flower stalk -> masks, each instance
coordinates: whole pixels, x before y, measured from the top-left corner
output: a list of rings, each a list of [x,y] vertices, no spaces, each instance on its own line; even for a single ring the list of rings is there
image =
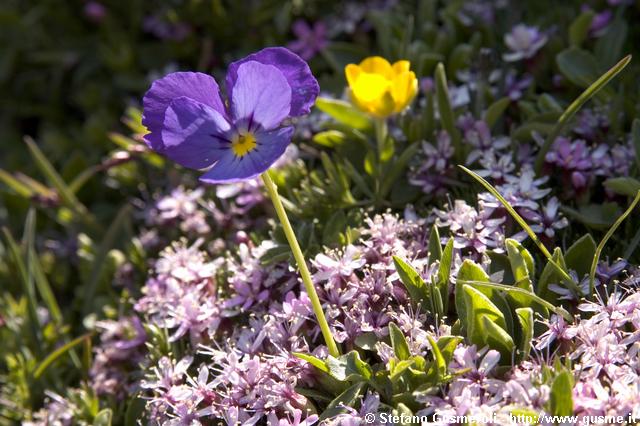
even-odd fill
[[[324,313],[303,254],[278,193],[277,186],[266,171],[261,175],[263,182],[272,201],[278,217],[283,227],[284,232],[298,266],[305,289],[311,301],[313,310],[319,325],[330,355],[334,357],[339,357],[340,353],[335,342]]]

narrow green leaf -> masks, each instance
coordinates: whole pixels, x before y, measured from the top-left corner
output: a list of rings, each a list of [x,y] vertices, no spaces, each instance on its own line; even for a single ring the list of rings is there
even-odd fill
[[[438,109],[443,129],[445,129],[451,138],[455,151],[456,158],[463,158],[462,146],[460,134],[455,125],[455,118],[449,95],[447,79],[444,66],[441,62],[436,66],[435,77],[436,94]]]
[[[612,178],[608,179],[604,182],[604,186],[608,189],[617,194],[626,196],[630,197],[634,197],[640,189],[640,181],[636,179],[629,177],[621,177],[617,178]]]
[[[131,205],[125,205],[120,210],[111,224],[98,248],[93,261],[93,265],[89,276],[89,280],[85,286],[84,299],[84,310],[83,308],[84,316],[88,314],[92,308],[92,302],[99,282],[105,269],[107,263],[105,260],[109,252],[115,245],[121,232],[124,228],[130,213]]]
[[[415,303],[419,303],[425,306],[429,298],[425,282],[414,268],[399,257],[397,256],[393,256],[394,265],[399,275],[401,281],[407,290],[411,298]]]
[[[324,412],[319,417],[318,422],[321,423],[325,420],[343,413],[347,412],[347,407],[353,407],[365,386],[365,382],[357,382],[339,395],[332,401],[328,405]]]
[[[441,382],[444,377],[446,376],[448,368],[448,364],[437,342],[429,335],[427,335],[427,338],[431,347],[431,350],[434,357],[434,369],[437,378],[437,382]]]
[[[477,345],[482,346],[487,342],[488,336],[488,332],[483,318],[486,318],[489,322],[494,323],[501,328],[506,329],[506,323],[504,315],[497,306],[493,304],[489,298],[484,294],[470,285],[462,284],[462,290],[466,311],[467,336],[469,341]]]
[[[46,157],[38,147],[34,140],[29,137],[25,137],[25,141],[37,166],[48,181],[57,191],[63,204],[73,212],[77,220],[83,222],[93,231],[98,231],[100,228],[95,219],[83,204],[78,200],[73,192],[67,185]]]
[[[573,403],[572,399],[573,383],[573,379],[569,371],[564,371],[557,375],[552,384],[550,398],[550,414],[560,416],[569,416],[573,414]]]
[[[64,345],[60,347],[53,352],[44,359],[38,366],[34,372],[34,378],[38,379],[51,364],[63,355],[69,351],[76,346],[83,344],[84,340],[92,338],[93,333],[88,333],[84,335],[72,340]]]
[[[325,362],[331,376],[340,381],[352,381],[369,380],[372,376],[373,373],[371,367],[364,361],[360,357],[359,353],[354,350],[337,358],[329,355]]]
[[[599,244],[595,252],[591,265],[589,277],[590,279],[590,293],[589,297],[593,297],[595,282],[595,276],[598,262],[605,245],[616,230],[622,223],[632,212],[640,200],[640,191],[638,191],[634,199],[626,211],[616,220],[614,224],[605,235]]]
[[[513,218],[525,231],[552,265],[557,268],[558,272],[568,284],[577,291],[578,286],[564,269],[554,261],[550,253],[535,233],[522,217],[518,214],[503,196],[489,183],[479,175],[463,166],[458,166],[466,172],[476,180],[496,198],[497,198],[507,211]]]
[[[8,228],[4,227],[2,229],[7,242],[8,250],[18,271],[20,281],[24,290],[27,300],[28,311],[30,328],[34,344],[36,344],[36,351],[41,349],[39,323],[37,312],[37,303],[34,284],[32,279],[29,275],[19,246],[13,237]],[[29,219],[28,218],[25,227],[28,228]]]
[[[511,293],[522,295],[529,297],[531,300],[544,306],[551,311],[563,317],[569,322],[573,323],[573,317],[565,310],[561,306],[556,306],[533,293],[524,289],[518,287],[485,281],[477,281],[463,280],[457,279],[457,285],[471,285],[475,287],[484,287]]]
[[[325,373],[329,373],[329,369],[324,361],[312,355],[298,352],[291,353],[296,357],[303,360],[307,362],[319,370]]]
[[[534,334],[534,321],[533,310],[527,307],[525,308],[519,308],[515,310],[522,332],[521,341],[519,345],[520,355],[520,359],[527,359],[531,349],[531,344]]]
[[[578,47],[581,45],[586,38],[588,34],[594,14],[593,10],[586,10],[579,15],[571,24],[569,28],[569,40],[572,45]]]
[[[594,51],[595,56],[600,64],[605,67],[611,66],[622,53],[622,50],[628,34],[628,26],[625,20],[618,18],[608,25],[605,34],[597,39]]]
[[[369,117],[355,108],[354,106],[347,102],[341,100],[319,97],[316,101],[315,106],[319,109],[333,118],[337,121],[359,130],[366,130],[371,128],[371,121]]]
[[[401,329],[394,323],[389,323],[389,330],[391,342],[394,352],[396,356],[399,360],[406,360],[410,358],[411,354],[408,344]]]
[[[483,327],[483,336],[484,341],[483,343],[500,352],[502,356],[503,363],[510,363],[511,357],[511,353],[513,352],[515,345],[511,336],[504,328],[494,321],[494,320],[490,315],[480,314],[481,323]]]
[[[569,106],[564,112],[553,129],[547,137],[537,156],[535,166],[536,174],[540,174],[546,155],[556,138],[560,135],[566,124],[580,109],[583,105],[597,93],[612,79],[627,66],[631,59],[631,54],[621,60],[592,84],[575,100]]]
[[[3,183],[17,194],[25,198],[29,198],[34,195],[34,191],[29,188],[28,186],[21,182],[3,169],[0,169],[0,181]]]
[[[490,105],[487,109],[484,114],[484,121],[486,122],[490,129],[495,125],[502,116],[510,104],[512,100],[508,97],[504,97],[497,100]]]
[[[453,238],[450,238],[446,245],[441,258],[435,285],[439,291],[441,300],[443,305],[442,310],[443,308],[442,314],[448,313],[449,297],[450,274],[453,261],[453,248],[454,242]]]
[[[579,278],[581,278],[589,272],[589,262],[594,256],[596,252],[596,243],[590,234],[586,234],[580,238],[569,247],[564,254],[564,260],[567,268],[575,270]]]
[[[111,426],[113,414],[111,409],[107,408],[106,408],[97,413],[94,419],[93,426]]]
[[[531,283],[531,279],[535,274],[534,261],[531,255],[518,241],[509,238],[505,240],[505,246],[507,250],[507,253],[511,266],[516,285],[522,281],[527,280]],[[528,290],[532,290],[532,288],[527,288]]]
[[[312,141],[319,145],[329,148],[333,148],[337,146],[341,145],[346,141],[347,137],[343,132],[336,130],[326,130],[328,131],[319,132],[313,136]]]
[[[438,227],[434,224],[430,233],[428,245],[428,264],[430,265],[437,261],[441,260],[442,254],[442,249]]]

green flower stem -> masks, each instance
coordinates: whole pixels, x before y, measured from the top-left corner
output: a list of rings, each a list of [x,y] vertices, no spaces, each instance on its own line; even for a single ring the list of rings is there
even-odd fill
[[[385,145],[388,132],[387,122],[385,118],[378,118],[377,116],[374,120],[375,126],[375,131],[378,153],[378,160],[381,166],[382,162],[382,155]]]
[[[374,120],[375,135],[377,147],[377,154],[375,164],[375,201],[376,205],[380,204],[382,200],[382,192],[383,168],[383,152],[385,148],[386,141],[388,134],[388,128],[386,118],[375,117]]]
[[[261,175],[263,182],[272,201],[278,217],[283,227],[284,232],[298,266],[306,291],[311,301],[314,312],[330,354],[335,358],[341,355],[334,340],[325,316],[304,257],[281,200],[279,196],[277,187],[269,175],[267,171]]]

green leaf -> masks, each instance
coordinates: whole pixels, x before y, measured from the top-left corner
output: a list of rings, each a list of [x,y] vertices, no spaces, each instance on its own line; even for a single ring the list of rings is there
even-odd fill
[[[359,353],[355,350],[336,358],[329,355],[325,363],[329,370],[329,374],[336,379],[341,381],[362,380],[369,380],[372,376],[372,370],[370,366],[360,358]]]
[[[557,303],[557,295],[549,290],[548,288],[550,284],[557,284],[562,282],[562,277],[554,266],[549,262],[547,262],[537,282],[536,294],[546,300],[552,303]],[[561,249],[557,247],[554,249],[553,256],[554,262],[559,265],[566,267],[565,264]]]
[[[482,336],[484,340],[482,343],[475,343],[481,345],[485,344],[501,353],[502,357],[503,363],[511,363],[511,354],[514,349],[515,345],[512,338],[503,327],[499,326],[490,315],[479,314],[479,317],[483,326]]]
[[[396,357],[400,360],[406,360],[410,358],[411,354],[408,344],[401,329],[394,323],[389,323],[389,330],[391,342]]]
[[[357,336],[355,340],[355,344],[362,349],[367,350],[371,350],[371,351],[375,350],[375,347],[378,342],[378,338],[375,333],[371,332],[367,332]]]
[[[555,377],[551,387],[550,400],[550,414],[558,416],[569,416],[573,414],[573,403],[572,399],[573,379],[569,371],[563,371]]]
[[[448,363],[439,347],[437,342],[429,335],[427,335],[427,338],[431,347],[431,350],[434,357],[433,371],[435,375],[436,381],[437,383],[442,381],[447,374],[448,367]]]
[[[589,32],[592,21],[595,13],[591,10],[586,10],[579,15],[571,24],[569,28],[569,40],[572,46],[579,47],[583,42],[586,38]]]
[[[460,336],[442,336],[437,340],[437,345],[445,361],[445,365],[449,365],[453,358],[454,351],[462,339]]]
[[[430,265],[437,261],[441,260],[442,254],[442,249],[438,227],[435,225],[433,225],[429,238],[428,247],[428,264]]]
[[[325,361],[322,360],[310,354],[295,352],[291,353],[296,357],[303,360],[307,362],[319,370],[325,373],[330,373],[330,370]]]
[[[620,215],[620,210],[618,204],[615,202],[608,202],[600,204],[594,204],[582,205],[576,210],[565,206],[561,207],[563,213],[575,220],[580,222],[589,227],[600,230],[608,229],[613,223],[613,217]]]
[[[565,263],[569,269],[575,270],[579,278],[581,278],[589,272],[589,266],[596,252],[596,243],[590,234],[586,234],[575,242],[565,253],[564,258]]]
[[[576,86],[584,88],[588,87],[591,83],[597,79],[600,74],[600,69],[597,61],[593,55],[589,52],[575,47],[571,47],[559,53],[556,57],[556,61],[559,68],[563,75]]]
[[[602,89],[611,80],[628,65],[631,60],[631,54],[621,60],[608,71],[594,81],[578,98],[574,100],[564,112],[551,132],[548,134],[544,144],[541,148],[536,159],[535,166],[536,173],[539,175],[544,164],[546,155],[556,138],[560,135],[566,124],[580,109],[583,105]],[[594,80],[591,75],[591,72],[586,69],[580,69],[581,65],[569,60],[569,56],[580,56],[584,59],[584,53],[589,56],[586,52],[575,54],[569,54],[564,51],[559,56],[565,53],[564,60],[565,64],[565,68],[571,67],[571,72],[580,76],[580,79],[585,78],[589,79],[587,83]],[[584,65],[588,68],[591,65]],[[578,78],[575,74],[573,78]],[[557,60],[560,66],[560,60]],[[571,62],[570,66],[567,62]],[[586,61],[591,63],[591,60]]]
[[[463,286],[459,283],[462,281],[470,281],[487,282],[489,281],[489,277],[481,267],[471,260],[465,258],[459,270],[456,278],[455,297],[455,302],[456,312],[460,322],[462,330],[466,332],[469,326],[467,322],[468,315],[467,310],[468,308],[463,295]]]
[[[137,426],[138,420],[142,419],[144,415],[144,411],[146,404],[146,400],[140,397],[136,396],[129,401],[125,415],[125,419],[124,426]]]
[[[400,176],[404,174],[410,161],[414,159],[416,154],[420,147],[419,143],[415,143],[408,146],[393,162],[389,163],[389,168],[385,170],[384,177],[380,191],[380,197],[385,198],[389,193],[389,192]]]
[[[347,137],[343,132],[336,130],[328,130],[326,131],[320,132],[314,135],[312,139],[316,144],[329,148],[333,148],[337,146],[341,145],[346,141]]]
[[[435,77],[436,95],[437,103],[443,129],[445,129],[451,138],[455,151],[455,156],[460,159],[462,155],[462,146],[460,134],[455,124],[455,117],[451,103],[448,89],[448,85],[444,65],[440,63],[436,66]]]
[[[526,307],[524,308],[519,308],[515,310],[520,327],[522,331],[521,340],[519,344],[520,355],[520,359],[524,360],[528,358],[531,348],[531,344],[534,334],[534,322],[533,309]]]
[[[404,285],[408,292],[410,297],[415,303],[419,303],[423,306],[425,306],[429,298],[428,291],[426,287],[426,283],[413,267],[397,256],[393,256],[394,265],[399,275],[401,281]]]
[[[316,101],[316,107],[337,121],[359,130],[365,130],[370,129],[372,124],[370,118],[365,114],[357,109],[349,103],[341,100],[319,97]]]
[[[106,408],[97,413],[94,419],[93,426],[111,426],[112,420],[112,416],[113,414],[111,409],[107,408]]]
[[[531,278],[535,276],[534,260],[530,253],[517,241],[513,239],[506,239],[505,244],[507,251],[507,255],[510,262],[512,271],[516,284],[517,285],[523,281],[528,281],[529,285],[525,287],[520,286],[529,290],[532,290],[531,283]]]
[[[502,116],[508,107],[511,103],[511,99],[508,97],[504,97],[497,100],[490,105],[487,109],[484,114],[484,121],[486,122],[490,129],[495,125]]]
[[[446,245],[441,258],[435,284],[440,293],[440,298],[443,304],[442,313],[445,314],[448,312],[450,276],[451,267],[453,262],[453,248],[454,242],[453,238],[450,238]]]
[[[348,411],[345,407],[353,407],[358,399],[365,386],[365,382],[358,382],[347,389],[330,402],[324,412],[319,417],[318,422],[321,423],[325,420]]]
[[[628,31],[628,24],[622,19],[617,19],[608,25],[605,34],[599,38],[596,42],[594,53],[599,63],[606,67],[610,66],[615,63],[616,59],[620,57],[625,40],[626,42]]]
[[[500,328],[505,329],[506,325],[505,317],[498,307],[492,303],[490,299],[485,294],[469,285],[463,284],[462,286],[463,298],[465,306],[467,330],[467,336],[470,342],[482,346],[488,342],[489,336],[484,317],[491,323],[496,325]]]
[[[617,178],[612,178],[608,179],[604,182],[604,186],[608,189],[617,194],[626,196],[630,197],[634,197],[640,189],[640,182],[636,179],[629,177],[621,177]]]

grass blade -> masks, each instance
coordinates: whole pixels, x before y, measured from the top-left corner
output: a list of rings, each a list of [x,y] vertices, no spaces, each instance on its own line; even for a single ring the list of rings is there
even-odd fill
[[[19,246],[8,229],[5,227],[2,228],[8,246],[9,252],[13,258],[15,265],[18,270],[19,278],[27,298],[28,311],[30,326],[34,343],[36,346],[36,351],[39,351],[41,347],[40,342],[40,334],[38,326],[39,323],[37,313],[37,303],[33,281],[29,277],[25,263]]]
[[[442,126],[447,132],[451,138],[455,151],[456,158],[462,158],[463,154],[462,149],[461,137],[459,132],[455,125],[455,118],[449,95],[446,73],[443,64],[439,63],[436,68],[435,74],[436,90],[436,95],[439,113],[441,118],[441,122]]]
[[[91,332],[72,340],[64,345],[60,347],[46,357],[38,366],[34,372],[34,378],[39,379],[45,371],[50,365],[64,354],[93,336],[93,332]]]
[[[543,254],[548,260],[558,271],[566,282],[576,294],[580,294],[578,284],[574,282],[565,269],[556,262],[554,260],[551,254],[524,219],[519,215],[502,195],[488,182],[483,178],[474,172],[459,164],[459,167],[467,173],[477,181],[499,201],[513,218],[522,228],[535,243]]]
[[[34,140],[29,137],[25,137],[25,142],[37,166],[50,184],[55,188],[63,204],[72,211],[78,220],[84,222],[93,231],[100,231],[100,227],[93,216],[87,209],[78,199],[36,144]]]
[[[627,209],[614,223],[597,246],[594,258],[593,259],[591,265],[589,277],[590,289],[590,296],[592,296],[594,292],[595,282],[595,275],[598,263],[604,246],[624,220],[630,215],[640,200],[640,192],[639,190],[634,199]]]
[[[93,262],[93,266],[87,283],[85,287],[84,298],[84,315],[88,314],[91,308],[91,302],[95,294],[97,286],[102,276],[106,264],[105,260],[108,253],[114,246],[117,238],[124,226],[129,215],[130,209],[130,205],[124,205],[120,210],[104,236],[102,241],[97,251]]]
[[[548,152],[556,138],[560,135],[566,124],[580,109],[583,105],[597,93],[611,80],[628,65],[631,60],[631,55],[627,55],[609,70],[588,87],[582,94],[571,103],[561,116],[549,135],[547,137],[537,156],[535,163],[535,168],[536,174],[540,174],[542,167],[543,167],[546,154]]]

